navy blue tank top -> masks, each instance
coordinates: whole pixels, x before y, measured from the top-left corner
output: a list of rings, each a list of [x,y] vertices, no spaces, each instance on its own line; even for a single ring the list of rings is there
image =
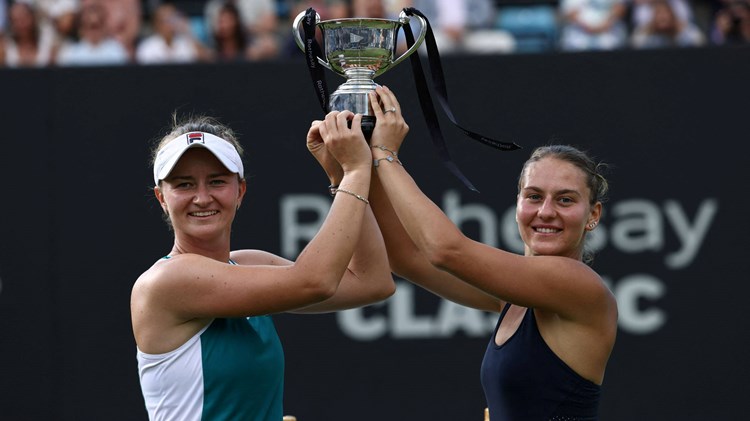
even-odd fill
[[[559,358],[548,346],[539,332],[533,310],[528,308],[516,332],[501,346],[496,345],[495,338],[498,329],[510,306],[508,303],[502,311],[484,357],[481,369],[481,379],[492,421],[594,421],[598,419],[597,415],[600,395],[600,386],[580,376]]]

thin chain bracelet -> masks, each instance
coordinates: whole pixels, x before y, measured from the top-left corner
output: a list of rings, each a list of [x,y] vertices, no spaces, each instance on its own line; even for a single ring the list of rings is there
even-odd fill
[[[379,167],[380,165],[380,161],[385,160],[389,162],[395,162],[400,165],[403,166],[403,165],[399,159],[389,155],[389,156],[373,160],[373,166],[375,167]]]
[[[348,194],[364,202],[364,203],[369,205],[369,203],[368,199],[358,194],[344,189],[338,188],[336,190],[337,193],[340,192]]]
[[[373,167],[379,167],[380,161],[385,160],[392,163],[395,162],[400,165],[403,166],[403,165],[399,159],[397,152],[390,149],[382,145],[372,145],[371,148],[377,148],[383,151],[390,153],[391,155],[382,158],[374,159],[373,162]]]
[[[385,151],[390,153],[394,156],[392,157],[398,157],[398,156],[397,152],[390,149],[382,145],[371,145],[371,148],[377,148],[383,151]]]

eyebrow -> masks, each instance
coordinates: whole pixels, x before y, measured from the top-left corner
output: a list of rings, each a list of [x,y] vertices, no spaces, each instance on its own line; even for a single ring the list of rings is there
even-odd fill
[[[562,195],[573,194],[579,196],[582,194],[578,191],[573,189],[563,189],[554,192],[555,195]],[[522,190],[530,190],[538,192],[540,192],[544,191],[543,189],[533,186],[530,186],[522,188]]]
[[[193,179],[195,177],[190,176],[186,176],[177,175],[173,176],[170,176],[165,179],[165,180],[170,181],[189,181]]]

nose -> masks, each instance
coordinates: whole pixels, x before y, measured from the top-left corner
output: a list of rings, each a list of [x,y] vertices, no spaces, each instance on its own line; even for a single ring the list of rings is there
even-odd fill
[[[556,215],[556,211],[554,206],[554,202],[553,198],[545,198],[538,210],[538,216],[543,219],[551,219]]]
[[[199,206],[205,206],[213,201],[213,198],[211,194],[207,185],[201,182],[197,187],[195,195],[193,199],[193,203]]]

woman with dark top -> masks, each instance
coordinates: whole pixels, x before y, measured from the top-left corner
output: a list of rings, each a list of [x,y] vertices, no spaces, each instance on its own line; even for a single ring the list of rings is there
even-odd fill
[[[374,211],[384,237],[393,272],[447,299],[466,306],[501,314],[496,329],[487,349],[481,369],[481,377],[492,421],[595,420],[606,366],[615,341],[617,326],[617,306],[613,295],[596,272],[585,263],[591,257],[584,246],[587,233],[595,229],[600,220],[607,184],[600,172],[601,167],[579,149],[557,144],[536,149],[520,171],[515,217],[526,249],[523,256],[498,249],[470,239],[422,192],[407,171],[408,164],[398,152],[408,129],[396,98],[389,89],[381,87],[370,98],[379,125],[372,134],[371,147],[374,166],[373,185],[370,191]]]

